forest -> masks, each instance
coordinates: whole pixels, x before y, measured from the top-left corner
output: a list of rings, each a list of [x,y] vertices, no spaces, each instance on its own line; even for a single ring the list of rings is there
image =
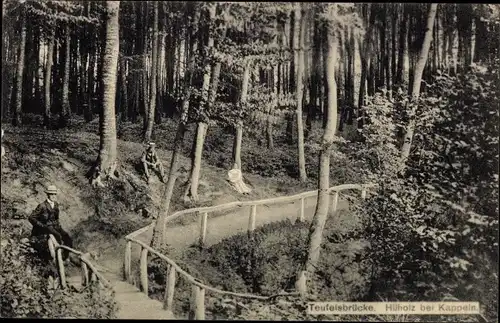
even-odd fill
[[[190,206],[204,205],[206,164],[221,169],[221,176],[234,167],[245,175],[279,179],[282,193],[316,188],[318,195],[312,220],[298,229],[286,223],[261,229],[262,238],[244,242],[235,239],[223,241],[219,248],[185,254],[180,258],[193,270],[205,257],[213,257],[212,266],[224,271],[231,262],[233,279],[225,281],[226,290],[259,292],[295,289],[302,294],[330,300],[443,300],[480,301],[483,319],[496,320],[498,272],[498,145],[500,82],[500,10],[499,4],[234,2],[5,0],[2,5],[2,128],[7,130],[5,137],[27,128],[37,128],[48,133],[91,132],[99,136],[98,145],[92,148],[83,173],[93,191],[100,192],[129,176],[127,153],[120,150],[119,140],[142,143],[156,142],[160,149],[171,150],[169,159],[164,161],[166,175],[151,245],[162,249],[163,221],[182,202]],[[338,275],[329,259],[336,259],[332,239],[363,240],[369,245],[362,253],[363,280],[340,292],[329,286],[338,284]],[[373,182],[377,186],[363,201],[350,201],[349,214],[360,220],[351,233],[341,236],[335,231],[341,222],[331,218],[328,190],[332,185]],[[241,263],[234,262],[238,253],[262,251],[255,241],[269,241],[273,233],[299,231],[289,242],[267,245],[268,251],[275,255],[286,249],[293,255],[280,270],[270,269],[259,277],[247,277]],[[284,316],[265,316],[262,304],[246,304],[253,309],[239,319],[309,319],[297,305]],[[222,284],[225,279],[207,270],[198,272],[199,279]],[[2,317],[20,315],[12,306],[2,301]],[[2,290],[14,288],[2,277]],[[452,317],[451,321],[470,321],[471,317]],[[263,266],[268,262],[261,259],[253,264]],[[47,304],[46,315],[55,315]],[[3,277],[10,269],[2,268]]]

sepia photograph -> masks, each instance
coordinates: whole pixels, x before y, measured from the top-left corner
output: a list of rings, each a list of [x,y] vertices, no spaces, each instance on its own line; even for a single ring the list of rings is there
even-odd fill
[[[0,272],[0,318],[50,319],[262,320],[267,321],[435,322],[498,323],[500,59],[500,4],[484,3],[311,2],[8,0],[2,1]]]

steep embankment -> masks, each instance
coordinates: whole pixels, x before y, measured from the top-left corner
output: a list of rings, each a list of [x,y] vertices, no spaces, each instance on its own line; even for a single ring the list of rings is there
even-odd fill
[[[61,225],[73,235],[77,249],[93,252],[97,255],[106,253],[105,264],[118,271],[121,266],[121,246],[121,237],[151,222],[151,218],[144,218],[142,210],[147,209],[152,213],[156,213],[163,194],[163,186],[155,177],[149,188],[141,176],[139,159],[144,147],[138,142],[118,141],[119,161],[122,180],[114,183],[105,189],[95,189],[90,186],[85,175],[96,157],[100,138],[94,133],[82,132],[78,133],[70,130],[50,131],[34,128],[24,127],[19,129],[4,126],[6,131],[3,143],[7,153],[2,162],[2,181],[1,190],[3,206],[10,208],[11,219],[20,223],[20,235],[28,237],[31,226],[26,219],[39,202],[45,200],[44,187],[50,183],[57,186],[60,191],[58,198],[62,210]],[[215,205],[243,199],[247,200],[279,195],[279,181],[250,175],[246,176],[253,185],[253,192],[247,196],[241,196],[229,186],[225,180],[228,171],[203,164],[200,189],[201,205]],[[182,209],[193,205],[185,205],[182,201],[183,186],[188,174],[189,160],[183,156],[181,163],[185,166],[179,178],[173,199],[173,210]],[[163,150],[159,146],[158,153],[168,171],[170,152]],[[115,255],[117,259],[106,259]]]

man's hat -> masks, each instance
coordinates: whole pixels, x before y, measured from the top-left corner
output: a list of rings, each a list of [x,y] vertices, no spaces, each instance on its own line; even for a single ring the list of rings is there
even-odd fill
[[[45,191],[46,194],[58,194],[57,189],[55,185],[49,185]]]
[[[155,143],[154,142],[150,142],[149,141],[148,146],[153,147],[155,146]]]

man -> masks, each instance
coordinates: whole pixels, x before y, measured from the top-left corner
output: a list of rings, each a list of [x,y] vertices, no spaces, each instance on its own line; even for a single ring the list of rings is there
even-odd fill
[[[148,184],[150,181],[149,166],[158,173],[160,179],[164,184],[164,169],[162,164],[156,153],[155,148],[155,143],[150,142],[147,147],[142,156],[141,160],[143,164],[145,174]]]
[[[29,218],[29,222],[34,226],[31,233],[31,245],[38,253],[43,260],[50,260],[51,258],[48,243],[49,234],[53,235],[59,244],[65,245],[69,247],[73,247],[73,243],[71,238],[67,232],[63,230],[59,222],[59,217],[60,213],[59,208],[59,204],[56,202],[57,190],[56,186],[50,184],[45,191],[47,195],[47,199],[38,205]],[[68,263],[69,252],[65,250],[63,252],[63,259]]]

